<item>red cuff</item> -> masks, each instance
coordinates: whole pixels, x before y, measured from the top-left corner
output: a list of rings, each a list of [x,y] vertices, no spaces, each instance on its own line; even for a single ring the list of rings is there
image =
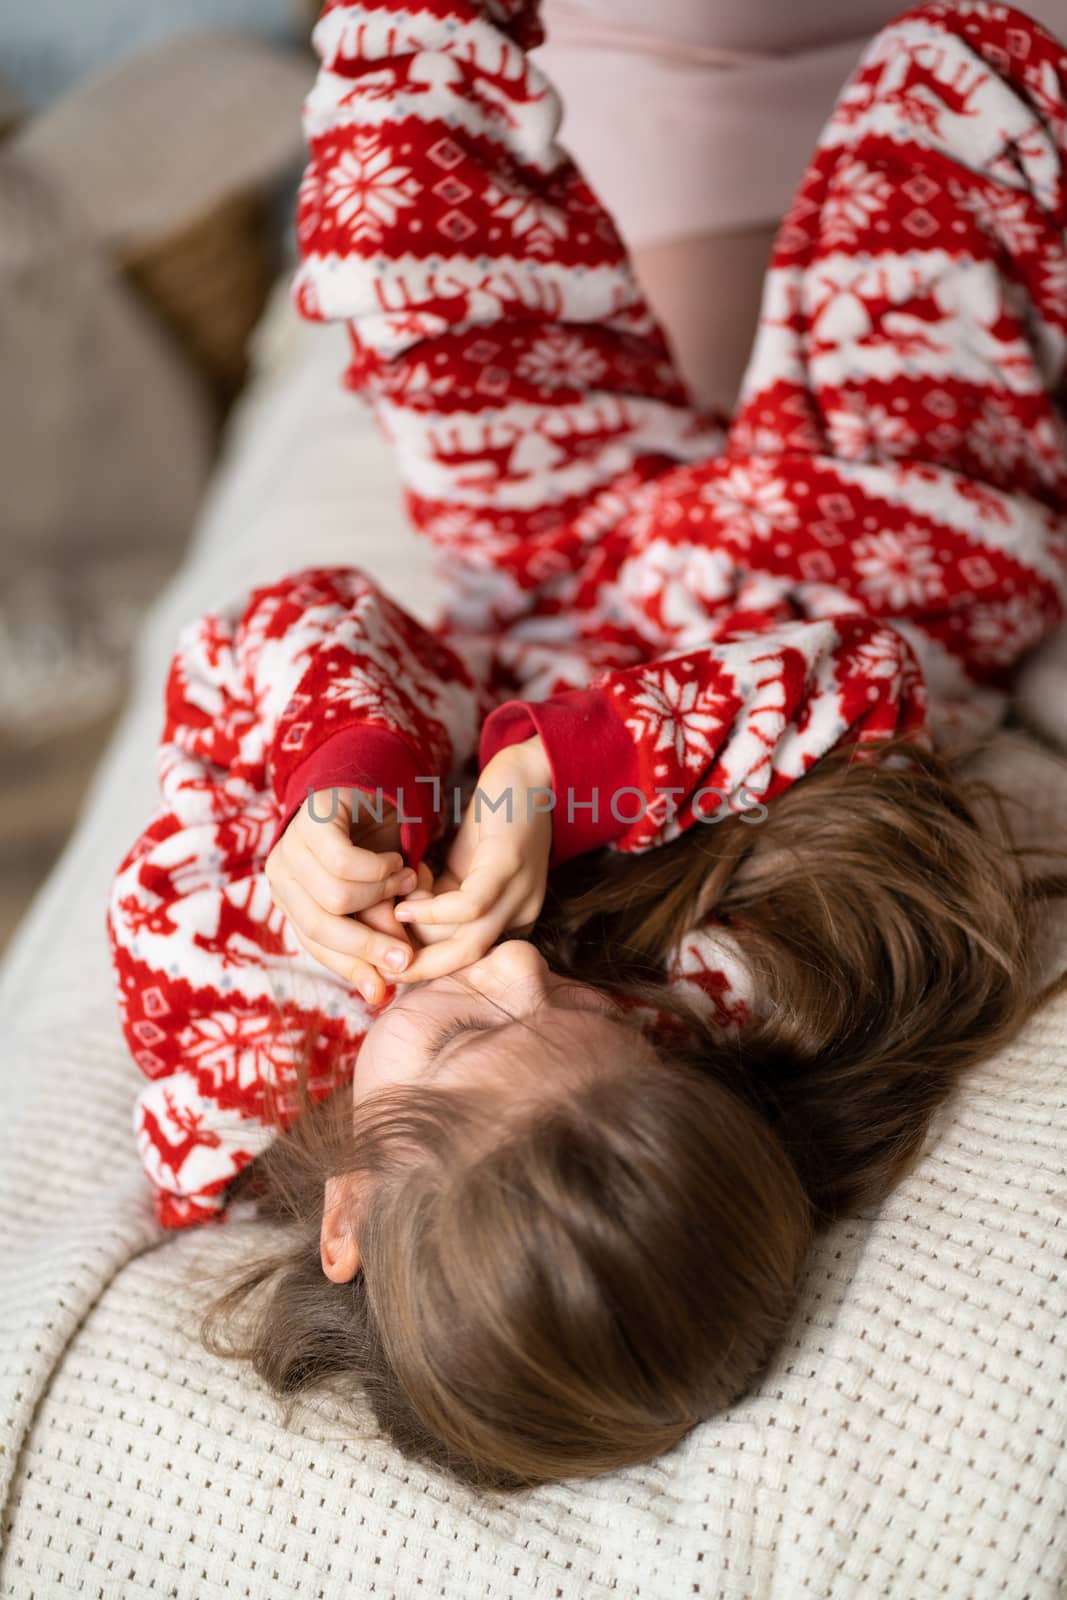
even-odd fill
[[[401,829],[401,848],[408,866],[417,867],[432,836],[435,819],[434,798],[440,785],[430,781],[431,775],[419,773],[416,753],[399,734],[375,725],[359,725],[339,731],[319,746],[294,769],[286,783],[281,817],[267,850],[269,855],[309,793],[332,788],[359,789],[396,806]]]
[[[497,750],[539,734],[551,767],[554,798],[552,867],[610,842],[624,833],[634,818],[634,793],[620,794],[623,789],[639,794],[637,750],[624,724],[601,691],[590,689],[565,691],[539,702],[509,701],[496,708],[484,722],[480,740],[479,765],[482,770]]]

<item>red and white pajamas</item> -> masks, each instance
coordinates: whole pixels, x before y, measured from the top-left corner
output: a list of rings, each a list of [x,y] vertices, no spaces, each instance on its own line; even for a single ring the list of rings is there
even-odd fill
[[[136,1107],[139,1143],[168,1227],[221,1216],[228,1183],[271,1140],[264,1089],[284,1104],[302,1026],[320,1018],[342,1061],[314,1082],[317,1093],[350,1076],[370,1015],[358,994],[307,956],[269,894],[264,858],[310,789],[355,785],[401,801],[409,862],[453,824],[451,792],[504,744],[539,730],[554,768],[554,861],[603,845],[642,852],[758,795],[771,800],[835,745],[900,732],[916,739],[963,739],[1000,719],[1018,661],[1062,619],[1067,582],[1067,437],[1055,400],[1067,361],[1067,51],[1022,13],[981,0],[915,6],[876,36],[839,98],[777,239],[740,404],[731,423],[693,408],[611,221],[556,140],[562,107],[528,52],[540,40],[536,0],[329,0],[314,35],[322,66],[304,112],[310,159],[300,198],[296,304],[308,319],[345,319],[352,337],[348,384],[371,400],[401,466],[411,518],[437,547],[450,598],[438,627],[423,628],[356,567],[307,569],[243,595],[183,629],[168,681],[159,810],[118,868],[108,912],[123,1030],[148,1083]],[[727,1028],[756,1004],[725,929],[689,929],[672,974]]]

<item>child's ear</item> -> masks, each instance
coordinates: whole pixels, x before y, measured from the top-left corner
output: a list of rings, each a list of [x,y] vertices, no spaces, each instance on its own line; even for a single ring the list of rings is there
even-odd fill
[[[351,1282],[359,1269],[361,1259],[357,1242],[351,1231],[351,1217],[354,1210],[355,1189],[353,1175],[328,1178],[325,1188],[323,1216],[320,1237],[320,1256],[323,1272],[333,1283]]]

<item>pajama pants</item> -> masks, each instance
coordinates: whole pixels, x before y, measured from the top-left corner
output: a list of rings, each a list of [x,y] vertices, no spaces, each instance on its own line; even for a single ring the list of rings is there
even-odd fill
[[[887,0],[794,0],[660,0],[545,0],[542,11],[548,38],[536,57],[566,106],[563,141],[619,225],[646,293],[673,346],[677,363],[701,402],[732,409],[755,331],[761,281],[773,239],[835,98],[869,41],[901,8]],[[1028,13],[1059,39],[1067,38],[1067,0],[1029,0]]]
[[[692,455],[694,420],[678,407],[678,466],[642,488],[639,517],[615,511],[614,560],[600,565],[597,541],[579,540],[572,609],[552,613],[556,634],[545,634],[535,608],[496,649],[529,698],[582,688],[620,627],[603,620],[619,604],[665,656],[691,646],[708,606],[700,591],[706,564],[663,570],[661,527],[687,525],[699,556],[734,551],[741,576],[728,604],[759,625],[774,626],[792,588],[803,590],[808,618],[861,609],[848,583],[910,642],[946,726],[974,704],[996,715],[1014,664],[1062,616],[1067,465],[1064,422],[1056,401],[1067,361],[1067,59],[1058,44],[1019,13],[981,0],[916,7],[880,33],[845,86],[777,238],[739,405],[718,454],[703,462]],[[161,773],[164,801],[118,867],[107,914],[122,1027],[133,1056],[149,1080],[136,1105],[136,1133],[164,1225],[178,1227],[220,1217],[228,1184],[270,1142],[294,1095],[297,1042],[310,1022],[322,1023],[323,1056],[312,1063],[311,1091],[323,1095],[350,1077],[370,1016],[358,994],[307,956],[273,900],[263,867],[279,823],[279,801],[260,758],[282,725],[298,728],[300,674],[283,625],[318,597],[314,577],[245,617],[246,596],[188,630],[172,665]],[[447,720],[457,767],[469,762],[492,694],[477,676],[448,686]],[[891,141],[903,124],[920,151],[905,177],[892,178],[860,155],[858,140]],[[936,627],[915,621],[919,598],[948,590],[975,596]],[[853,683],[876,701],[896,667],[874,651]],[[390,627],[412,655],[411,691],[425,665],[398,609]],[[976,54],[952,57],[940,24],[947,17]],[[805,724],[834,741],[808,705]],[[561,619],[574,629],[573,652],[558,632]],[[611,496],[600,496],[592,511],[606,518]]]

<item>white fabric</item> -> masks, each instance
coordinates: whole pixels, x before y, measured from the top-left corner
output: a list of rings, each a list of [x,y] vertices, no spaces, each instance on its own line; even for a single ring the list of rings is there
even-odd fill
[[[364,1418],[360,1440],[350,1440],[333,1405],[317,1403],[286,1432],[258,1380],[203,1353],[195,1338],[198,1271],[257,1253],[270,1232],[255,1222],[169,1237],[156,1228],[129,1124],[140,1079],[119,1035],[105,945],[104,906],[111,873],[153,806],[163,677],[178,626],[244,585],[312,561],[355,561],[425,615],[431,587],[402,521],[391,460],[367,411],[337,384],[345,352],[339,332],[300,326],[280,299],[260,340],[261,375],[235,418],[228,453],[184,569],[154,608],[141,639],[136,694],[96,780],[79,828],[11,948],[0,978],[5,1049],[0,1105],[0,1417],[5,1418],[7,1488],[0,1593],[14,1600],[68,1595],[193,1600],[335,1596],[673,1600],[692,1593],[737,1600],[1061,1596],[1067,1550],[1064,1245],[1067,1216],[1067,997],[1047,1008],[1013,1047],[969,1075],[932,1132],[926,1158],[877,1215],[843,1223],[817,1242],[793,1328],[756,1394],[695,1432],[668,1458],[589,1484],[556,1486],[516,1498],[477,1496],[401,1459]],[[1061,769],[1033,746],[1006,739],[997,767],[1036,811],[1035,832],[1067,838],[1067,803]]]

